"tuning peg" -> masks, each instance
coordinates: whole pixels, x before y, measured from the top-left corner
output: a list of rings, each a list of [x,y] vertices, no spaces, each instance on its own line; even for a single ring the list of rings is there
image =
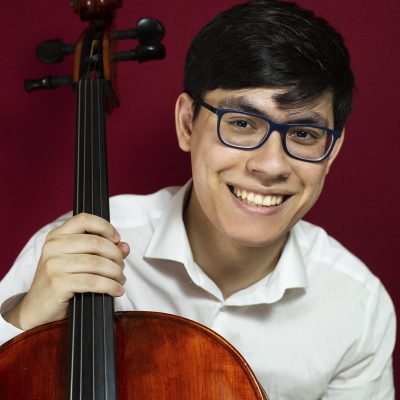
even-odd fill
[[[40,61],[47,64],[52,63],[58,63],[64,60],[64,55],[73,53],[75,49],[75,45],[69,45],[62,42],[61,39],[53,39],[51,40],[44,41],[38,44],[36,48],[36,54]]]
[[[139,40],[140,44],[145,45],[150,45],[158,43],[162,40],[164,36],[165,30],[161,22],[156,19],[152,18],[142,18],[137,22],[137,26],[136,28],[118,31],[113,32],[111,36],[114,39],[118,40],[135,39]]]
[[[34,80],[25,80],[24,86],[26,91],[29,92],[39,89],[54,89],[63,86],[72,84],[73,80],[72,76],[49,76]]]
[[[153,45],[148,45],[138,46],[134,49],[129,50],[125,51],[116,52],[111,55],[111,60],[115,62],[122,61],[135,61],[142,62],[152,60],[161,59],[165,58],[165,47],[160,43]]]

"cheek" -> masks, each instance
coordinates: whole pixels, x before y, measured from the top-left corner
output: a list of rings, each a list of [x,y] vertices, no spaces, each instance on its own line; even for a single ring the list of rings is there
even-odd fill
[[[211,135],[206,133],[202,136],[198,135],[194,136],[192,141],[191,152],[192,174],[195,180],[199,179],[206,180],[211,182],[218,179],[219,175],[223,174],[227,171],[237,167],[241,162],[241,154],[238,150],[232,149],[220,143],[216,135]]]
[[[192,172],[193,183],[198,203],[202,210],[202,213],[206,215],[209,220],[214,226],[219,224],[221,208],[221,204],[225,204],[228,191],[226,184],[230,177],[236,175],[236,171],[240,170],[241,160],[240,154],[235,154],[239,151],[227,147],[220,143],[217,137],[213,138],[202,137],[201,140],[194,141],[191,152]]]
[[[303,201],[308,204],[306,206],[308,210],[315,203],[319,197],[324,185],[327,167],[326,164],[318,165],[320,164],[311,164],[310,168],[306,168],[299,173],[299,178],[302,182],[304,189],[304,197]]]

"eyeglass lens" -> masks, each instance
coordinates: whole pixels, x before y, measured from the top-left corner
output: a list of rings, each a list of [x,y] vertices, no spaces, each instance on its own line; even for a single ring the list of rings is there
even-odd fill
[[[268,121],[254,116],[238,113],[229,112],[222,115],[219,128],[219,132],[222,140],[226,143],[235,146],[247,148],[256,147],[263,139],[270,129]],[[328,151],[333,140],[333,136],[327,131],[320,128],[304,126],[290,126],[287,130],[284,138],[288,152],[294,156],[310,160],[316,160],[322,158]]]

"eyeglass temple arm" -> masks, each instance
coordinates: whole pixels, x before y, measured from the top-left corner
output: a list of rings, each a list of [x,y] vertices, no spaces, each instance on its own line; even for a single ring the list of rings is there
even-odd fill
[[[214,113],[217,114],[217,110],[216,108],[212,106],[207,103],[206,104],[203,100],[199,99],[200,100],[194,100],[194,101],[199,103],[202,106]]]

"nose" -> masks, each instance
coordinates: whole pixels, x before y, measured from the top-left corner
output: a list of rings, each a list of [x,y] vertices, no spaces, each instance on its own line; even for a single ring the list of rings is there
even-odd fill
[[[257,175],[264,180],[269,181],[285,180],[289,177],[291,170],[291,166],[289,162],[289,158],[284,151],[282,144],[281,136],[279,132],[275,131],[270,134],[270,135],[267,141],[260,147],[254,150],[250,150],[249,153],[246,167],[249,172]]]

